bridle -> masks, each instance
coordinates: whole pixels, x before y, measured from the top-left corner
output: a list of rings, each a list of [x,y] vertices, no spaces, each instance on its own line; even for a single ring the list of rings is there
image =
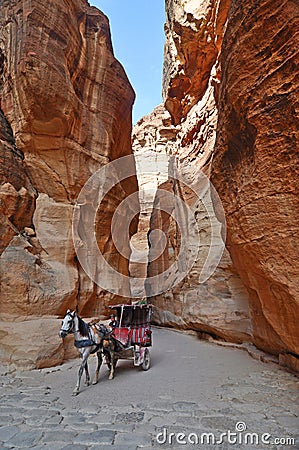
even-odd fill
[[[61,337],[65,337],[68,334],[72,332],[75,332],[74,327],[74,316],[73,316],[71,311],[69,311],[65,316],[62,322],[62,326],[60,330],[60,333]],[[64,321],[67,316],[70,316],[72,320],[69,322],[69,326],[66,330],[66,328],[63,328]]]

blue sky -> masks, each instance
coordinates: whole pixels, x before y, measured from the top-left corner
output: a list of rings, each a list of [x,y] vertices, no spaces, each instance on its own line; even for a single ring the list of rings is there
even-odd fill
[[[164,36],[164,27],[165,17],[164,0],[89,0],[90,4],[97,7],[107,15],[109,19],[115,56],[123,65],[136,94],[135,104],[133,110],[133,123],[135,123],[143,116],[151,112],[153,108],[162,102],[162,97],[161,95],[163,54],[165,37]]]

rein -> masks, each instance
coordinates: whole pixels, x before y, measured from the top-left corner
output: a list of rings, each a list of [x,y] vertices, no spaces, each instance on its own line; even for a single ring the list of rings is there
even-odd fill
[[[84,336],[83,335],[81,340],[74,340],[74,344],[76,348],[83,348],[92,346],[96,345],[99,349],[99,344],[96,344],[93,339],[92,336],[91,332],[91,328],[89,324],[86,324],[88,328],[88,338]],[[81,334],[79,325],[78,324],[78,329],[74,329],[73,332],[74,334],[77,333]]]
[[[75,329],[75,321],[73,318],[73,328],[71,332],[74,333],[72,334],[79,333],[82,337],[82,339],[76,340],[75,338],[74,342],[74,346],[79,349],[79,348],[83,348],[95,346],[95,349],[90,353],[94,353],[98,351],[102,344],[98,344],[93,340],[91,332],[91,328],[89,324],[85,323],[78,315],[77,317],[78,321],[78,325]],[[88,332],[88,337],[83,335],[80,329],[80,321],[82,321],[86,327]]]
[[[107,327],[102,324],[95,324],[92,326],[88,324],[82,319],[77,315],[73,315],[70,311],[67,314],[72,319],[69,323],[68,329],[60,329],[66,334],[73,333],[75,338],[74,341],[74,346],[79,349],[81,348],[96,347],[90,353],[95,353],[101,348],[103,348],[103,341],[113,341],[111,334]],[[93,334],[97,334],[100,339],[99,343],[95,342]],[[76,339],[77,336],[80,339]],[[78,321],[76,324],[76,320]]]

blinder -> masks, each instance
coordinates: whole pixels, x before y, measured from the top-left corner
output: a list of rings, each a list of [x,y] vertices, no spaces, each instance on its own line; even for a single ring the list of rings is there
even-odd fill
[[[70,310],[68,310],[65,317],[64,318],[62,322],[62,327],[61,325],[60,333],[59,333],[62,338],[65,338],[69,333],[73,331],[74,325],[74,318]],[[70,316],[71,318],[71,319],[68,324],[68,328],[63,328],[64,322],[67,316]]]

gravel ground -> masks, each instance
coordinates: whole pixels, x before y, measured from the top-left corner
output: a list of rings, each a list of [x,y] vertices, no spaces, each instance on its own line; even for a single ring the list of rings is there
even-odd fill
[[[146,372],[134,367],[132,361],[120,361],[117,367],[115,380],[109,381],[107,366],[102,366],[99,384],[86,387],[83,383],[79,396],[75,397],[71,395],[76,382],[79,360],[74,360],[55,368],[24,372],[7,373],[7,369],[1,368],[0,450],[25,448],[57,450],[116,449],[127,450],[143,448],[192,449],[198,448],[205,449],[299,449],[298,443],[289,440],[298,438],[299,421],[298,416],[298,381],[295,376],[273,365],[254,360],[245,351],[220,347],[207,342],[198,341],[196,337],[164,329],[154,329],[154,345],[151,351],[151,369]],[[90,371],[92,376],[96,365],[96,359],[93,355],[90,359]]]

